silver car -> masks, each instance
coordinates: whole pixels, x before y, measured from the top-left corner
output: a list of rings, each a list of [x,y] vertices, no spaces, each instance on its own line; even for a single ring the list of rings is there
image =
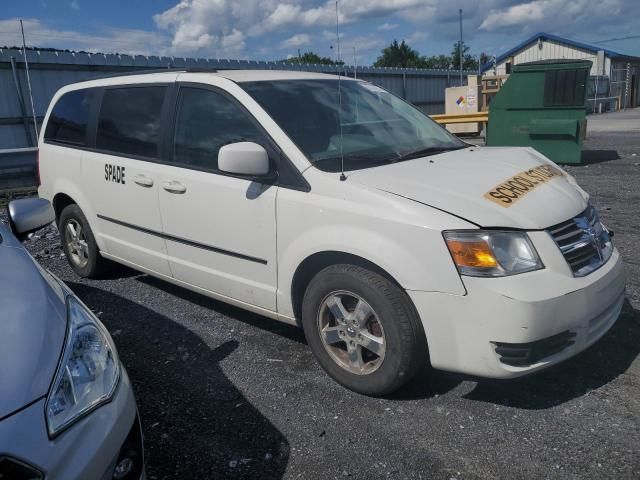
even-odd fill
[[[35,198],[11,202],[8,207],[10,228],[0,222],[0,479],[22,480],[33,479],[131,480],[145,478],[141,429],[134,396],[128,375],[120,362],[113,340],[104,326],[64,283],[38,265],[18,240],[54,221],[54,212],[48,201]]]

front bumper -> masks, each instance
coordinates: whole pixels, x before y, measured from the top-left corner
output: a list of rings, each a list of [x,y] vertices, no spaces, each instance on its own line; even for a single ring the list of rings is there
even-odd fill
[[[544,231],[530,234],[545,262],[546,269],[524,274],[500,278],[484,278],[462,277],[468,294],[462,296],[435,292],[408,291],[420,315],[428,341],[431,364],[434,368],[488,378],[514,378],[554,365],[582,351],[603,336],[616,321],[624,303],[625,279],[622,261],[617,249],[603,266],[586,277],[575,278],[558,250]]]
[[[86,480],[111,480],[122,449],[132,447],[131,442],[139,442],[140,460],[139,478],[145,478],[142,454],[142,439],[139,429],[135,399],[126,371],[122,368],[119,386],[112,400],[89,414],[54,438],[49,440],[45,419],[45,398],[41,399],[27,408],[0,422],[0,456],[32,467],[43,473],[45,479]]]

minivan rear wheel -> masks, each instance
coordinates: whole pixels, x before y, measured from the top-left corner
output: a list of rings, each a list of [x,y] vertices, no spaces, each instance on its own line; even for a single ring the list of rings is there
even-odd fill
[[[58,226],[63,249],[71,267],[79,276],[91,278],[98,277],[106,273],[113,264],[109,261],[101,256],[92,231],[87,220],[82,211],[76,204],[71,204],[64,208],[59,217]]]
[[[319,272],[310,282],[304,296],[302,308],[302,321],[307,342],[324,370],[334,379],[348,388],[362,394],[377,396],[389,394],[408,382],[422,367],[428,365],[427,342],[417,313],[406,293],[392,281],[379,273],[354,265],[341,264],[327,267]]]

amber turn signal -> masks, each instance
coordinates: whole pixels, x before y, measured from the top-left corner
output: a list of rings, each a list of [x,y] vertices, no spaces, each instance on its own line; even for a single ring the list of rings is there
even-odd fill
[[[487,268],[493,268],[499,266],[488,243],[483,240],[473,239],[475,240],[448,239],[447,244],[454,261],[458,267]]]

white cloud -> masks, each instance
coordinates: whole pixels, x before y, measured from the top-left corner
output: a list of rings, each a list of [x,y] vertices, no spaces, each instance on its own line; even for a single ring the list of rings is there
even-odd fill
[[[416,31],[407,37],[406,41],[412,44],[412,43],[416,43],[425,40],[428,36],[427,32],[423,31]]]
[[[310,44],[311,43],[311,39],[310,35],[306,34],[296,34],[280,43],[281,48],[286,49],[291,48],[295,48]]]
[[[78,2],[76,0],[72,0],[69,4],[69,7],[75,10],[80,10],[80,6]]]
[[[324,30],[323,29],[322,34],[323,39],[331,41],[335,41],[337,37],[336,32],[335,30]],[[344,32],[339,32],[339,37],[342,38],[345,36]]]
[[[239,55],[244,51],[245,47],[245,35],[241,32],[239,30],[233,29],[231,33],[227,35],[222,36],[220,40],[220,50],[230,55]]]
[[[576,33],[587,36],[597,30],[615,25],[613,19],[624,10],[623,4],[627,4],[629,9],[637,0],[575,0],[568,2],[564,0],[535,0],[530,2],[490,9],[488,15],[483,19],[478,28],[487,31],[507,31],[517,27],[522,33],[542,30],[569,36]]]
[[[292,27],[324,27],[333,26],[336,21],[335,1],[331,0],[304,0],[300,1],[288,0],[181,0],[178,4],[163,12],[154,15],[154,21],[159,28],[173,34],[172,47],[178,51],[185,49],[218,49],[222,38],[234,29],[244,32],[247,37],[260,36],[268,32],[285,30]],[[342,0],[339,4],[339,18],[341,24],[346,25],[369,18],[376,18],[391,15],[422,5],[425,0]]]
[[[377,26],[376,29],[380,31],[390,31],[398,28],[399,25],[396,23],[384,23],[382,24]]]
[[[70,30],[62,30],[51,26],[37,19],[23,19],[27,46],[46,47],[92,52],[109,53],[120,53],[146,55],[164,55],[169,53],[167,49],[168,39],[159,33],[133,29],[108,28],[88,34]],[[0,46],[22,46],[19,23],[18,19],[0,20]]]
[[[503,10],[491,11],[481,24],[479,28],[485,30],[492,30],[496,28],[501,28],[521,24],[532,21],[541,20],[544,16],[544,12],[545,4],[550,2],[540,1],[534,1],[529,3],[511,6]]]
[[[379,36],[377,35],[370,34],[352,37],[346,36],[345,39],[341,40],[341,57],[348,65],[354,62],[354,53],[360,59],[364,56],[366,57],[373,53],[377,54],[388,42]],[[358,63],[363,63],[359,59]]]

